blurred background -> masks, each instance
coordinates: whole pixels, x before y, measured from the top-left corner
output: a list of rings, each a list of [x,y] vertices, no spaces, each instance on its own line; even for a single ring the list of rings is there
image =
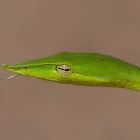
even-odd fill
[[[139,66],[140,55],[140,1],[136,0],[81,0],[15,0],[0,0],[0,65],[4,63],[9,64],[14,64],[32,59],[49,56],[63,51],[76,52],[88,52],[108,54]],[[9,80],[0,81],[0,139],[3,140],[140,140],[140,92],[124,89],[116,88],[92,87],[69,85],[51,82],[37,79],[25,76],[19,76],[19,77]],[[0,67],[0,77],[8,76],[14,73],[13,72],[7,71]]]

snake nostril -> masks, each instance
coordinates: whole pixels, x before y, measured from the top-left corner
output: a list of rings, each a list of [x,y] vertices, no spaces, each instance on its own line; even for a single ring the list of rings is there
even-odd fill
[[[29,67],[24,67],[25,70],[29,69],[27,68]]]

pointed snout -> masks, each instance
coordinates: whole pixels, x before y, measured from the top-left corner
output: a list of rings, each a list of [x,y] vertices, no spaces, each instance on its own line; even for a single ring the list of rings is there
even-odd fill
[[[16,71],[19,67],[13,65],[3,64],[2,65],[3,67],[8,70],[16,72]]]
[[[6,64],[2,64],[2,65],[5,69],[9,69],[10,67],[10,65]]]

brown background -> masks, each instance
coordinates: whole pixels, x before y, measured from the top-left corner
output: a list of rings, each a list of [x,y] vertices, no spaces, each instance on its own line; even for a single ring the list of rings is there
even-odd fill
[[[136,0],[21,0],[0,0],[0,64],[6,63],[11,64],[15,64],[24,61],[54,54],[64,51],[77,52],[95,52],[107,54],[114,56],[139,66],[140,55],[140,1]],[[97,87],[88,87],[62,84],[45,81],[25,76],[21,76],[14,79],[0,81],[0,140],[140,140],[140,93],[135,91],[125,89]],[[4,70],[1,66],[0,71],[0,77],[3,77],[14,73]]]

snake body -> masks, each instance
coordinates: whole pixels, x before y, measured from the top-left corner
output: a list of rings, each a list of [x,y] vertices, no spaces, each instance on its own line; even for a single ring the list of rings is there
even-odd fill
[[[46,80],[70,84],[82,85],[91,86],[100,86],[117,87],[126,88],[134,90],[140,91],[140,67],[136,66],[124,61],[114,57],[107,55],[96,53],[78,53],[66,52],[62,52],[60,53],[46,57],[28,61],[23,62],[15,65],[11,65],[3,64],[3,67],[8,70],[13,71],[19,74],[26,75]]]

